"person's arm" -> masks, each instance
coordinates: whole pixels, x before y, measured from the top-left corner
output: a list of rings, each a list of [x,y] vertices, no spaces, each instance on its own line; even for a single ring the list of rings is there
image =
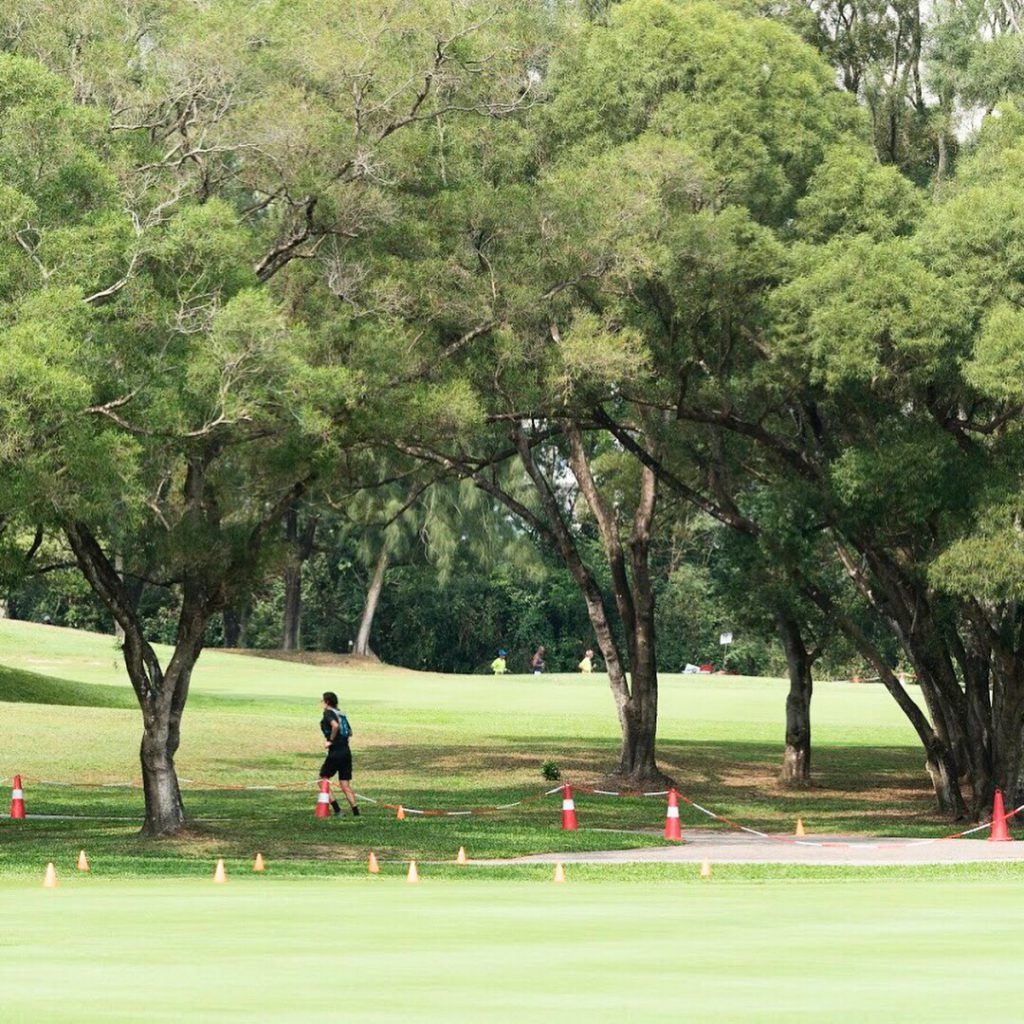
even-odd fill
[[[340,722],[336,719],[331,723],[329,736],[325,741],[325,748],[329,749],[332,743],[337,737],[340,727]]]

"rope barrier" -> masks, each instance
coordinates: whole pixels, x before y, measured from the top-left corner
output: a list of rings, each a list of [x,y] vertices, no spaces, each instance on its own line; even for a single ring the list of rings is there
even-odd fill
[[[747,826],[742,825],[723,815],[718,814],[703,807],[679,791],[678,798],[711,818],[724,822],[734,829],[752,834],[768,840],[786,842],[794,845],[817,846],[856,845],[854,844],[839,844],[832,842],[826,844],[804,838],[765,833]],[[991,828],[993,822],[989,821],[968,829],[945,836],[909,840],[904,843],[895,845],[916,846],[960,838]],[[1003,814],[1002,819],[1006,821],[1024,811],[1024,803],[1011,811]]]
[[[358,792],[356,796],[360,801],[394,811],[402,810],[405,814],[423,817],[464,817],[493,814],[538,801],[563,791],[567,784],[561,784],[546,791],[526,796],[508,803],[460,809],[418,808],[383,801]],[[719,821],[733,829],[769,841],[808,846],[835,845],[853,845],[820,842],[794,836],[768,833],[743,824],[733,819],[702,806],[684,793],[677,790],[678,797],[682,802],[715,821]],[[284,783],[273,785],[218,784],[180,778],[179,783],[199,788],[223,791],[289,791],[315,788],[319,780]],[[141,788],[141,781],[92,783],[82,782],[68,782],[24,777],[27,784],[46,786],[91,788],[104,789]],[[613,791],[580,785],[571,785],[576,793],[617,798],[639,798],[666,797],[670,791]],[[902,845],[917,846],[966,837],[991,827],[991,821],[945,836],[908,840]],[[1024,812],[1024,803],[1003,815],[1006,821]],[[6,783],[9,779],[0,777],[0,784]]]

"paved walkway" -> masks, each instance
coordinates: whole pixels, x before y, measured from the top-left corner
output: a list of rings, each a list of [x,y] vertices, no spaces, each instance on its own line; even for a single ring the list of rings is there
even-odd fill
[[[810,835],[804,838],[784,837],[769,839],[743,833],[726,833],[719,830],[685,829],[683,844],[627,850],[554,853],[478,863],[505,864],[548,863],[699,863],[706,859],[713,863],[833,865],[860,865],[867,866],[1003,862],[1024,861],[1024,842],[988,842],[983,839],[924,840],[833,835]]]

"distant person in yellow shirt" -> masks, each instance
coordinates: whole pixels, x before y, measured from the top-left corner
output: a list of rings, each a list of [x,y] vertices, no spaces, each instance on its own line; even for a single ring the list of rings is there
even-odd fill
[[[502,649],[498,651],[498,656],[491,662],[491,670],[496,675],[503,675],[507,673],[506,656],[506,651]]]
[[[585,674],[589,674],[593,672],[593,657],[594,653],[592,649],[587,649],[583,658],[579,664],[578,669]]]

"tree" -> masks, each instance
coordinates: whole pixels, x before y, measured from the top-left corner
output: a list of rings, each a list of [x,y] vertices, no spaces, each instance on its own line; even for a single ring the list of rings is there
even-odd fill
[[[659,378],[650,368],[679,358],[699,367],[729,341],[723,327],[759,310],[767,284],[780,274],[785,256],[771,230],[787,223],[829,141],[857,122],[852,106],[834,91],[826,65],[782,27],[704,5],[635,0],[610,8],[606,22],[587,25],[554,55],[541,80],[551,99],[543,110],[539,148],[515,126],[463,141],[462,163],[451,160],[440,200],[432,198],[438,241],[418,259],[419,278],[432,284],[421,304],[423,315],[443,304],[447,315],[438,342],[459,350],[456,384],[463,402],[468,384],[475,403],[455,431],[428,431],[411,450],[468,476],[497,497],[558,552],[583,593],[608,670],[624,735],[619,774],[635,782],[659,778],[655,757],[657,682],[650,548],[658,520],[659,478],[651,465],[605,474],[612,449],[634,447],[660,454],[671,431],[657,395],[675,392],[673,370]],[[487,474],[503,458],[517,458],[535,488],[530,503],[501,494]],[[600,543],[602,571],[579,547],[583,505]],[[707,512],[722,512],[680,476],[685,493]],[[457,280],[457,293],[440,302],[434,281]],[[597,582],[606,565],[612,584],[607,596]]]
[[[460,112],[497,113],[522,101],[521,53],[509,44],[503,14],[437,4],[427,10],[363,4],[326,13],[314,4],[270,11],[234,2],[209,9],[169,4],[136,9],[102,7],[104,16],[72,43],[76,95],[106,109],[107,167],[81,141],[106,118],[73,110],[67,86],[8,57],[5,143],[13,165],[45,168],[24,190],[7,191],[9,324],[5,346],[12,426],[54,420],[37,457],[18,469],[18,487],[36,484],[31,509],[10,489],[8,509],[61,528],[83,574],[124,631],[125,662],[143,713],[142,761],[147,835],[170,835],[186,821],[173,763],[191,677],[210,620],[245,594],[274,561],[279,524],[314,481],[328,477],[340,452],[384,428],[368,400],[402,384],[385,332],[345,313],[342,262],[349,241],[363,243],[387,218],[388,173],[405,181],[416,177],[416,129]],[[161,665],[114,561],[114,550],[179,595],[173,656]],[[8,47],[30,50],[66,72],[67,40],[50,32],[39,5],[22,4],[5,15]],[[51,389],[38,395],[18,383],[31,368],[29,337]],[[125,60],[118,74],[105,62],[114,48]],[[404,131],[413,141],[409,152],[396,145]],[[11,462],[22,449],[12,429]],[[44,359],[37,339],[53,339]],[[316,269],[311,282],[296,261]],[[331,300],[334,316],[318,315]]]

